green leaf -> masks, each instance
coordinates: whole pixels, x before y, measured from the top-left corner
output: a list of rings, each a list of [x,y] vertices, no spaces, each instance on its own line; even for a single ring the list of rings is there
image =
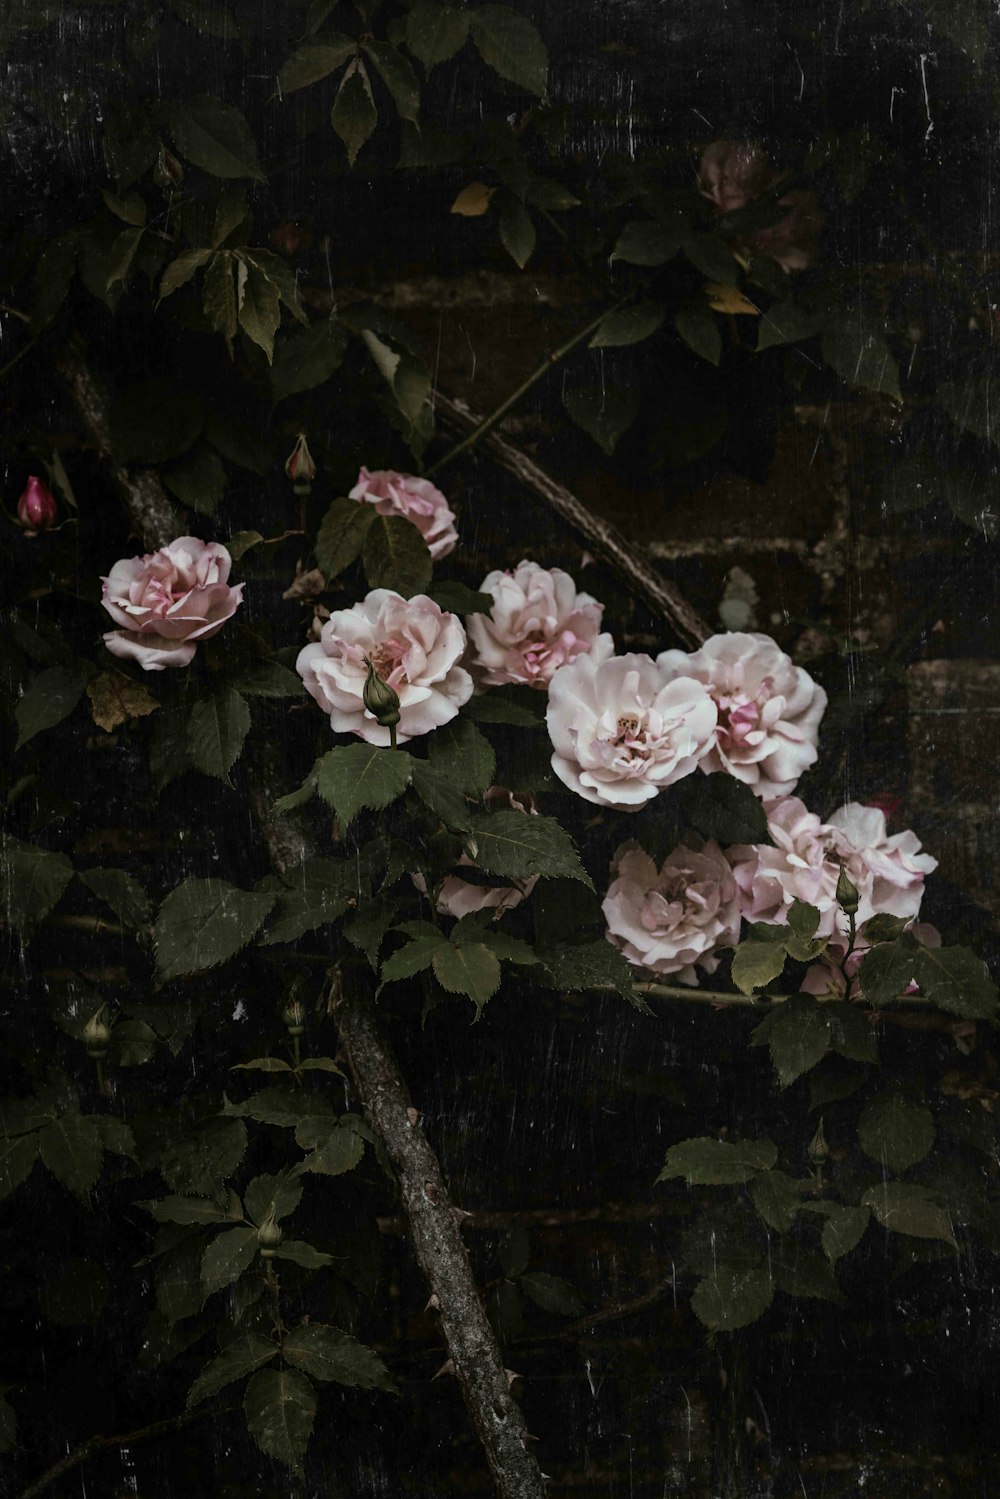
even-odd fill
[[[376,517],[374,507],[364,502],[341,497],[334,500],[328,509],[320,526],[315,545],[316,558],[320,568],[328,579],[334,578],[359,557],[368,532]]]
[[[474,1002],[478,1013],[499,987],[501,974],[500,964],[496,956],[482,943],[465,943],[458,947],[449,942],[436,948],[432,955],[432,967],[438,981],[447,992],[467,995]]]
[[[229,684],[231,688],[246,696],[270,699],[285,699],[305,696],[305,688],[299,675],[273,659],[261,659],[239,669]]]
[[[852,1251],[860,1241],[870,1221],[870,1211],[868,1207],[837,1207],[829,1215],[821,1233],[822,1247],[831,1264]]]
[[[480,939],[499,960],[512,962],[520,966],[537,966],[541,961],[532,946],[528,943],[497,930],[492,923],[482,925]],[[451,933],[453,941],[465,940],[464,935],[460,938],[460,933],[465,924],[474,918],[465,917]],[[488,913],[474,913],[481,917]]]
[[[521,728],[538,729],[544,726],[545,696],[532,689],[527,689],[532,706],[519,699],[513,690],[498,688],[477,697],[473,697],[463,710],[463,714],[481,724],[501,724]],[[534,711],[533,703],[538,701],[540,711]]]
[[[564,992],[585,991],[589,989],[612,989],[641,1011],[649,1014],[649,1008],[633,990],[638,974],[625,957],[606,938],[594,942],[579,944],[562,944],[539,949],[536,955],[549,976],[549,985]],[[536,981],[546,983],[544,976],[536,976]]]
[[[38,1157],[39,1139],[37,1134],[33,1133],[14,1137],[0,1136],[0,1201],[4,1200],[28,1178]]]
[[[204,443],[198,443],[190,452],[177,462],[161,470],[161,477],[168,490],[184,504],[202,514],[214,517],[225,494],[227,480],[224,466],[216,451]]]
[[[453,57],[465,43],[469,34],[470,13],[450,6],[437,4],[434,0],[417,0],[408,13],[406,24],[406,43],[409,49],[428,71]]]
[[[814,906],[796,899],[792,903],[789,909],[787,920],[789,926],[795,935],[805,940],[809,940],[814,936],[820,920],[820,911]]]
[[[446,580],[436,584],[428,590],[428,594],[443,611],[463,615],[476,613],[490,614],[496,600],[492,594],[476,591],[455,580]]]
[[[514,195],[505,195],[499,212],[498,229],[502,245],[520,269],[524,268],[535,248],[536,234],[534,224],[524,205]]]
[[[760,800],[746,784],[724,772],[707,775],[695,774],[687,777],[680,788],[683,815],[687,823],[705,838],[713,840],[723,846],[769,842],[767,820]]]
[[[175,1195],[153,1202],[143,1204],[156,1222],[186,1225],[213,1225],[231,1221],[228,1193],[225,1201],[210,1199],[205,1197]]]
[[[635,220],[625,225],[615,245],[611,258],[625,261],[630,264],[646,267],[659,267],[674,257],[680,249],[681,235],[652,220]]]
[[[247,1329],[238,1334],[219,1354],[203,1368],[191,1386],[186,1404],[189,1409],[203,1400],[211,1397],[233,1382],[250,1374],[272,1360],[280,1352],[276,1343],[253,1329]]]
[[[919,946],[913,954],[912,976],[919,985],[921,993],[941,1010],[964,1018],[994,1020],[997,1012],[998,990],[985,963],[970,949],[959,945],[936,949]]]
[[[895,1091],[878,1094],[865,1105],[858,1119],[858,1134],[861,1145],[866,1154],[894,1173],[901,1173],[925,1158],[933,1145],[936,1133],[933,1115],[930,1110]]]
[[[684,236],[681,246],[686,257],[708,281],[731,285],[735,284],[740,268],[727,241],[718,233],[691,233]]]
[[[563,1278],[544,1272],[521,1273],[518,1279],[518,1284],[527,1296],[544,1311],[558,1315],[574,1317],[582,1315],[584,1310],[582,1303],[574,1287]]]
[[[357,42],[351,37],[337,33],[326,33],[321,42],[307,43],[300,47],[287,59],[278,72],[277,81],[280,94],[287,95],[324,79],[346,63],[357,51]]]
[[[372,95],[368,73],[360,58],[355,58],[346,71],[337,93],[331,113],[331,123],[335,132],[345,145],[349,164],[353,168],[359,152],[374,130],[379,119]]]
[[[732,963],[732,979],[743,994],[750,995],[762,989],[770,982],[782,974],[786,957],[784,944],[780,942],[768,942],[756,940],[746,940],[736,948]]]
[[[844,1300],[830,1263],[797,1240],[784,1240],[774,1247],[771,1257],[770,1266],[778,1289],[790,1296],[839,1302]]]
[[[839,1055],[852,1061],[875,1064],[879,1062],[879,1055],[876,1031],[866,1013],[850,1002],[826,1002],[823,1006],[823,1012],[830,1024],[831,1035],[830,1044],[832,1050]]]
[[[381,982],[384,984],[409,978],[429,967],[435,952],[447,943],[446,937],[440,931],[432,935],[420,936],[410,942],[383,961],[381,968]]]
[[[190,281],[198,269],[205,265],[211,257],[211,251],[207,249],[198,249],[185,252],[171,261],[163,273],[160,283],[159,295],[161,301]]]
[[[19,933],[27,937],[46,918],[58,902],[74,874],[72,863],[65,854],[53,852],[4,836],[0,853],[0,880],[4,909],[10,922]]]
[[[317,790],[322,799],[332,806],[344,831],[361,809],[382,810],[402,795],[410,783],[413,761],[405,751],[379,748],[363,742],[335,748],[324,755],[318,763]]]
[[[750,1190],[754,1205],[764,1222],[778,1233],[788,1233],[794,1225],[804,1192],[813,1185],[810,1179],[796,1179],[779,1170],[767,1170],[752,1179]]]
[[[282,303],[303,327],[309,327],[308,317],[302,304],[298,282],[295,274],[286,260],[278,254],[258,246],[244,246],[239,248],[239,258],[249,266],[256,267],[274,287]]]
[[[818,334],[825,321],[826,313],[803,307],[791,301],[784,301],[775,304],[761,313],[757,345],[758,353],[773,346],[786,345],[810,338]]]
[[[240,258],[241,264],[247,272],[241,291],[238,315],[240,326],[250,339],[264,352],[269,364],[272,362],[274,337],[280,323],[280,307],[277,289],[264,273]]]
[[[470,12],[469,18],[473,41],[486,64],[501,76],[538,97],[544,96],[547,84],[548,58],[546,48],[535,26],[525,17],[507,6],[499,5],[483,5]]]
[[[293,1328],[286,1336],[283,1345],[283,1355],[289,1363],[324,1382],[334,1382],[346,1386],[395,1392],[395,1387],[383,1362],[372,1350],[336,1328],[317,1323],[310,1323]]]
[[[312,1270],[323,1268],[333,1263],[333,1256],[316,1250],[305,1241],[282,1241],[275,1250],[275,1257],[292,1262],[305,1269]]]
[[[233,340],[238,328],[238,305],[236,285],[234,277],[235,258],[231,252],[219,251],[214,254],[206,270],[202,286],[202,304],[205,315],[212,328],[223,336],[231,353]]]
[[[182,156],[211,175],[222,178],[249,178],[263,182],[266,178],[258,163],[256,144],[245,117],[238,109],[212,96],[202,95],[189,100],[185,105],[171,105],[167,111],[168,127],[174,142]]]
[[[331,1104],[324,1098],[317,1095],[304,1093],[301,1088],[288,1084],[278,1084],[260,1090],[241,1103],[235,1105],[226,1099],[223,1113],[229,1117],[246,1117],[281,1128],[303,1128],[306,1121],[320,1120],[324,1129],[335,1119]]]
[[[279,1221],[294,1212],[300,1202],[303,1188],[301,1182],[287,1174],[279,1173],[274,1175],[265,1174],[255,1177],[248,1185],[244,1194],[245,1208],[251,1220],[259,1226],[270,1218]]]
[[[161,905],[154,930],[159,976],[163,981],[215,967],[232,957],[252,940],[275,903],[276,895],[272,892],[246,892],[224,881],[189,877],[172,891]]]
[[[175,1135],[164,1144],[158,1164],[164,1179],[175,1192],[197,1193],[207,1196],[219,1194],[223,1185],[237,1170],[247,1149],[247,1129],[242,1119],[211,1118],[185,1135]]]
[[[18,738],[14,749],[20,749],[39,733],[60,723],[74,710],[81,698],[88,682],[95,674],[91,662],[79,661],[69,666],[54,666],[34,677],[17,703],[15,714],[18,730]]]
[[[712,1331],[729,1331],[746,1326],[757,1320],[770,1305],[773,1298],[773,1287],[769,1271],[764,1267],[738,1271],[720,1265],[714,1274],[699,1281],[692,1295],[691,1306],[698,1319]]]
[[[306,933],[337,920],[347,908],[352,889],[352,872],[340,863],[316,857],[287,872],[283,878],[288,890],[280,892],[273,919],[260,943],[265,946],[297,940]]]
[[[306,1156],[297,1169],[301,1171],[332,1177],[347,1173],[359,1166],[364,1154],[364,1140],[352,1129],[339,1122]]]
[[[296,809],[308,803],[316,792],[316,785],[319,761],[317,760],[308,774],[298,788],[276,800],[272,810],[279,815]]]
[[[611,310],[604,318],[589,343],[590,348],[614,347],[632,345],[648,338],[661,326],[665,315],[665,307],[659,302],[646,300]]]
[[[311,1434],[316,1410],[316,1396],[310,1381],[294,1369],[274,1370],[262,1369],[253,1375],[245,1391],[244,1408],[249,1430],[261,1451],[280,1461],[293,1470],[299,1470]]]
[[[833,370],[852,385],[889,395],[897,402],[901,400],[898,366],[881,332],[864,312],[856,309],[843,315],[841,320],[827,324],[821,340],[822,356]]]
[[[114,243],[109,254],[106,285],[108,290],[117,283],[126,281],[145,232],[141,227],[123,230]]]
[[[409,520],[400,516],[385,516],[375,513],[367,528],[362,550],[362,560],[366,578],[370,587],[392,589],[407,599],[424,592],[431,579],[433,564],[428,547],[417,527]]]
[[[205,1298],[218,1290],[235,1282],[252,1263],[257,1253],[258,1241],[256,1228],[244,1225],[220,1232],[205,1248],[201,1262],[201,1280]]]
[[[107,207],[115,216],[128,225],[139,228],[145,225],[147,217],[146,206],[141,194],[135,192],[119,195],[102,186],[99,191]]]
[[[936,394],[936,401],[958,427],[996,446],[1000,446],[1000,424],[997,420],[995,394],[989,377],[939,385]]]
[[[280,342],[274,353],[270,379],[274,400],[278,401],[321,385],[333,375],[342,362],[347,345],[347,335],[342,324],[331,317],[301,329]],[[361,510],[372,508],[351,501],[333,503],[349,503]]]
[[[729,1142],[709,1137],[697,1137],[679,1143],[668,1150],[664,1166],[657,1178],[657,1182],[683,1177],[691,1185],[734,1185],[749,1181],[760,1171],[771,1170],[777,1159],[777,1149],[770,1140]]]
[[[416,75],[408,59],[389,43],[367,38],[362,45],[366,54],[373,62],[395,104],[401,118],[415,124],[419,122],[420,86]]]
[[[199,699],[191,709],[188,728],[188,745],[191,762],[197,769],[230,785],[229,772],[240,754],[250,725],[250,712],[246,702],[239,692],[223,684],[206,697]]]
[[[414,760],[412,766],[412,784],[417,794],[424,803],[448,829],[458,832],[466,832],[470,826],[470,811],[465,795],[446,775],[427,762]]]
[[[38,1141],[39,1155],[44,1165],[84,1203],[89,1203],[89,1195],[100,1175],[104,1149],[100,1133],[93,1118],[70,1112],[42,1128]]]
[[[399,903],[395,898],[383,895],[367,903],[360,914],[342,927],[343,936],[365,954],[373,969],[377,968],[378,954],[387,931],[396,919]]]
[[[792,996],[778,1008],[768,1028],[767,1041],[782,1087],[786,1087],[812,1068],[825,1056],[830,1046],[830,1025],[825,1012],[826,1008],[812,996],[801,994]],[[745,948],[770,947],[770,944],[746,943]],[[739,948],[737,955],[745,949]]]
[[[562,397],[564,406],[573,421],[593,438],[607,455],[611,456],[624,432],[633,424],[640,407],[640,396],[637,390],[626,385],[610,383],[605,385],[588,387],[563,386]]]
[[[943,1240],[957,1249],[950,1218],[946,1210],[935,1201],[932,1193],[926,1189],[915,1185],[891,1182],[885,1182],[869,1189],[862,1198],[861,1205],[870,1207],[878,1220],[886,1229],[909,1236],[928,1239]]]
[[[169,782],[191,768],[188,750],[188,711],[185,705],[160,709],[156,716],[150,750],[150,772],[158,791],[162,791]]]
[[[885,1005],[899,998],[914,978],[917,953],[917,944],[913,938],[904,934],[900,939],[875,946],[864,956],[858,972],[858,980],[865,1000],[874,1007]]]
[[[576,880],[593,889],[592,882],[582,866],[572,839],[554,818],[545,816],[527,816],[514,810],[491,814],[475,814],[471,820],[471,831],[466,841],[467,854],[487,872],[511,879],[524,879],[533,874],[555,878],[561,877]]]
[[[690,349],[713,366],[719,366],[722,352],[722,336],[716,317],[704,301],[698,299],[683,303],[675,315],[674,321],[677,332]]]

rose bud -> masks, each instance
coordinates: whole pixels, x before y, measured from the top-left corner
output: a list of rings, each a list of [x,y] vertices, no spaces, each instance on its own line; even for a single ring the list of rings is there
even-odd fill
[[[313,234],[293,219],[278,226],[271,234],[270,242],[273,249],[288,256],[293,256],[301,251],[307,251],[313,243]]]
[[[855,915],[859,909],[860,898],[858,889],[851,880],[845,869],[841,867],[836,888],[836,899],[842,910],[848,915]]]
[[[298,495],[306,495],[310,493],[312,484],[317,472],[316,464],[309,450],[305,433],[299,433],[295,446],[285,464],[285,474],[293,483],[293,492]]]
[[[183,167],[176,157],[166,147],[161,145],[156,165],[153,171],[153,178],[156,185],[163,189],[173,189],[181,184],[185,175]]]
[[[370,657],[365,656],[364,660],[368,670],[368,676],[363,689],[362,698],[365,709],[372,715],[380,726],[392,728],[400,722],[400,700],[398,695],[388,682],[379,676]]]
[[[106,1055],[111,1037],[111,1030],[104,1017],[105,1008],[103,1004],[94,1014],[84,1027],[82,1038],[87,1049],[88,1055],[96,1060],[100,1060]]]
[[[257,1235],[261,1258],[267,1260],[273,1259],[277,1248],[281,1243],[283,1236],[283,1230],[271,1214],[258,1229]]]
[[[303,1036],[305,1025],[305,1011],[300,1001],[296,999],[290,999],[282,1011],[282,1019],[291,1037],[296,1038]]]
[[[18,501],[17,516],[22,526],[31,533],[49,529],[58,522],[58,507],[52,492],[44,482],[36,476],[32,475],[28,478],[26,486]]]

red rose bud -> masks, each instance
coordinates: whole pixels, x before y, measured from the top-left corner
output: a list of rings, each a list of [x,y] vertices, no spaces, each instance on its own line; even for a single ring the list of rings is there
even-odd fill
[[[295,447],[285,463],[285,473],[293,483],[293,492],[298,495],[305,495],[309,494],[317,472],[316,464],[309,450],[305,434],[300,432]]]
[[[185,174],[182,165],[174,155],[165,147],[161,145],[153,175],[155,184],[164,189],[177,187],[183,182]]]
[[[45,483],[36,476],[30,476],[18,503],[17,512],[18,520],[30,533],[50,529],[58,520],[58,508],[55,498]]]
[[[272,232],[270,240],[273,249],[290,257],[309,249],[314,241],[312,233],[293,220],[281,225]]]

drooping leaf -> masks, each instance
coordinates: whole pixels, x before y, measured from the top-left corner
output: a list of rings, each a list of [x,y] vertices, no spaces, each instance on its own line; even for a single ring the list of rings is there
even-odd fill
[[[821,330],[827,313],[807,308],[790,301],[782,301],[762,312],[757,343],[758,352],[774,346],[798,342],[814,336]]]
[[[469,15],[472,38],[484,61],[498,74],[538,97],[545,95],[547,85],[548,55],[544,44],[534,25],[524,16],[507,6],[490,4],[477,7]]]
[[[162,479],[167,488],[185,505],[205,515],[215,516],[224,496],[226,487],[226,471],[217,453],[205,443],[198,443],[190,452],[177,462],[161,470]]]
[[[401,118],[415,124],[419,120],[420,86],[417,77],[408,59],[388,42],[367,38],[363,43],[363,50],[373,63],[394,102]]]
[[[56,905],[73,877],[73,865],[65,854],[52,852],[5,836],[0,844],[0,889],[7,918],[18,932],[27,936],[44,920]]]
[[[202,305],[206,318],[213,329],[223,336],[231,355],[233,340],[237,334],[239,306],[234,271],[238,264],[230,251],[217,251],[212,257],[206,269],[202,285]]]
[[[445,580],[432,586],[428,591],[429,596],[436,602],[443,611],[464,615],[475,613],[489,614],[495,603],[493,594],[476,591],[455,580]]]
[[[95,674],[92,664],[81,660],[67,666],[54,666],[32,678],[27,688],[16,704],[15,714],[18,730],[18,737],[15,749],[20,749],[39,733],[60,723],[75,709],[83,694],[88,682]]]
[[[418,0],[409,11],[406,22],[406,45],[429,72],[433,67],[448,60],[458,52],[468,38],[470,13],[449,5],[437,4],[435,0]]]
[[[965,1018],[991,1020],[997,1015],[998,991],[986,965],[970,948],[959,946],[949,946],[936,949],[920,946],[913,954],[913,977],[919,985],[921,993],[941,1010]]]
[[[276,401],[314,388],[329,379],[342,363],[347,344],[347,336],[342,324],[331,317],[301,329],[280,341],[275,350],[271,371],[271,390]],[[358,505],[358,509],[371,508]]]
[[[769,839],[767,820],[760,800],[747,785],[727,773],[697,774],[686,777],[680,788],[684,818],[704,838],[714,840],[724,847],[736,844],[768,843]]]
[[[368,902],[358,916],[343,925],[342,932],[345,938],[365,954],[372,968],[377,969],[378,955],[385,935],[396,919],[400,903],[392,896],[382,895]]]
[[[700,300],[694,300],[683,303],[675,315],[674,323],[677,331],[690,349],[713,366],[718,366],[722,352],[722,338],[718,322],[709,307]]]
[[[829,1260],[819,1255],[796,1239],[787,1239],[774,1246],[770,1261],[770,1268],[777,1288],[789,1296],[842,1303],[843,1297]]]
[[[259,165],[253,134],[243,114],[233,106],[212,96],[202,95],[181,104],[171,106],[167,112],[168,126],[174,142],[183,157],[212,175],[221,178],[248,178],[263,182],[266,178]]]
[[[820,341],[823,357],[833,370],[850,384],[891,396],[896,402],[901,400],[898,365],[881,331],[863,311],[854,309],[829,320]]]
[[[654,220],[635,220],[625,225],[614,247],[611,258],[625,261],[630,264],[646,267],[659,267],[675,256],[679,252],[682,234],[673,232]]]
[[[950,1217],[946,1209],[939,1204],[929,1190],[916,1185],[892,1182],[884,1182],[870,1189],[863,1195],[861,1205],[870,1207],[878,1220],[886,1229],[909,1236],[928,1239],[940,1239],[957,1248]]]
[[[205,265],[211,257],[211,251],[207,249],[197,249],[182,253],[169,263],[162,276],[159,290],[160,300],[164,299],[189,282],[199,269]]]
[[[313,1270],[323,1268],[333,1263],[333,1256],[316,1250],[305,1241],[284,1240],[275,1250],[275,1257],[297,1264],[303,1268]]]
[[[770,1170],[760,1173],[752,1179],[750,1190],[754,1205],[764,1222],[778,1233],[787,1233],[793,1227],[802,1201],[802,1195],[813,1185],[810,1179],[796,1179],[779,1170]]]
[[[238,1168],[247,1149],[247,1128],[241,1119],[216,1117],[203,1122],[189,1132],[173,1135],[164,1145],[159,1158],[159,1168],[167,1183],[176,1193],[194,1193],[213,1197],[220,1193],[225,1182],[231,1178]]]
[[[286,1336],[282,1352],[288,1362],[319,1380],[364,1389],[379,1389],[395,1393],[395,1386],[383,1362],[372,1350],[336,1328],[318,1323],[310,1323],[292,1329]]]
[[[348,900],[352,892],[350,871],[338,862],[316,857],[287,872],[284,878],[287,890],[280,893],[273,919],[260,943],[265,946],[296,940],[307,932],[337,920],[347,908]]]
[[[412,765],[412,784],[418,796],[449,830],[464,832],[470,828],[470,810],[464,793],[446,774],[427,762],[414,759]]]
[[[489,873],[513,879],[523,879],[533,874],[577,880],[592,888],[592,882],[580,863],[578,854],[569,835],[554,818],[543,816],[531,817],[515,811],[475,814],[471,820],[471,831],[465,842],[469,856]]]
[[[379,748],[362,742],[332,749],[319,761],[317,773],[317,790],[322,799],[332,806],[345,830],[359,811],[366,808],[378,811],[383,809],[403,794],[411,780],[412,758],[403,751]]]
[[[317,536],[315,549],[318,565],[327,578],[334,578],[359,557],[368,532],[376,517],[374,507],[364,502],[341,497],[334,500],[323,518]]]
[[[252,1373],[273,1359],[279,1351],[277,1344],[254,1329],[247,1329],[242,1331],[212,1360],[204,1367],[191,1386],[186,1403],[189,1409],[203,1400],[211,1397],[231,1383]]]
[[[229,772],[240,755],[250,724],[250,712],[245,699],[231,687],[224,685],[197,701],[191,708],[188,727],[188,745],[191,762],[198,769],[229,784]]]
[[[201,1262],[201,1275],[203,1291],[206,1298],[218,1290],[235,1282],[250,1265],[256,1256],[258,1245],[257,1230],[253,1227],[244,1225],[225,1230],[218,1234],[205,1248]]]
[[[777,1149],[770,1140],[730,1142],[709,1137],[699,1137],[680,1142],[668,1150],[664,1167],[656,1178],[657,1182],[683,1177],[691,1185],[733,1185],[751,1180],[759,1171],[771,1170],[777,1159]]]
[[[163,981],[217,966],[236,954],[253,939],[277,899],[275,893],[243,891],[225,881],[189,877],[166,896],[157,917],[154,933],[159,973]]]
[[[306,696],[301,677],[274,659],[262,659],[240,668],[229,684],[233,689],[246,696],[277,700]]]
[[[925,1158],[933,1145],[936,1133],[933,1115],[929,1109],[894,1090],[879,1094],[868,1102],[862,1110],[858,1120],[858,1136],[864,1152],[894,1173],[901,1173]]]
[[[82,882],[113,911],[120,923],[140,932],[149,925],[150,914],[150,904],[148,896],[137,880],[124,869],[96,867],[78,874]]]
[[[351,37],[337,33],[325,33],[322,42],[310,42],[299,47],[280,68],[277,77],[279,92],[284,96],[322,80],[342,66],[357,52],[357,42]]]
[[[389,588],[407,598],[423,593],[431,579],[433,564],[427,544],[416,526],[406,518],[399,516],[385,516],[375,513],[367,528],[362,547],[362,560],[366,578],[371,588]]]
[[[220,1199],[197,1196],[174,1195],[157,1201],[143,1204],[157,1223],[174,1223],[184,1225],[215,1225],[230,1221],[230,1199],[226,1193]]]
[[[251,1378],[244,1397],[244,1409],[249,1429],[261,1451],[282,1462],[294,1471],[299,1469],[311,1435],[316,1409],[316,1396],[311,1382],[295,1369],[274,1370],[260,1369]]]
[[[432,955],[432,966],[437,980],[447,992],[468,995],[479,1012],[499,987],[501,974],[500,963],[491,950],[483,943],[465,943],[459,946],[447,942],[436,948]]]
[[[563,403],[572,420],[593,438],[607,455],[611,456],[621,438],[635,420],[640,408],[640,395],[638,390],[627,385],[609,383],[602,386],[584,386],[564,385],[562,396]]]
[[[523,269],[532,255],[536,242],[536,231],[531,217],[522,203],[512,195],[505,195],[499,215],[498,226],[501,243],[519,268]]]
[[[4,1200],[28,1178],[38,1157],[39,1146],[37,1133],[32,1133],[12,1137],[0,1135],[0,1201]]]
[[[127,281],[145,232],[143,228],[130,228],[123,231],[117,238],[109,254],[106,285],[109,290],[118,282]]]
[[[538,949],[537,956],[545,971],[533,977],[537,981],[565,992],[584,991],[594,989],[612,989],[636,1008],[649,1014],[649,1008],[634,991],[637,972],[620,951],[605,939],[579,944],[561,944]]]
[[[715,1273],[699,1281],[692,1295],[691,1306],[699,1320],[712,1331],[729,1331],[752,1324],[767,1310],[773,1298],[774,1287],[768,1269],[762,1266],[737,1272],[721,1264]]]
[[[644,300],[609,311],[592,337],[589,346],[593,348],[627,346],[643,341],[657,331],[664,319],[665,311],[663,304],[650,300]]]
[[[860,1241],[870,1221],[870,1209],[866,1207],[838,1207],[831,1211],[823,1228],[821,1236],[822,1247],[830,1262],[834,1263],[855,1248]]]
[[[89,1202],[89,1195],[100,1175],[104,1149],[102,1139],[94,1118],[71,1111],[45,1126],[40,1133],[38,1143],[40,1157],[44,1165],[67,1187],[85,1203]]]
[[[245,267],[247,272],[238,311],[239,325],[248,336],[264,353],[270,365],[273,358],[274,336],[280,323],[280,307],[277,289],[261,270],[241,258],[240,263]]]
[[[379,119],[372,95],[369,77],[363,61],[357,57],[346,70],[337,93],[331,113],[331,123],[335,132],[343,142],[346,148],[349,165],[353,167],[359,152],[374,130]]]

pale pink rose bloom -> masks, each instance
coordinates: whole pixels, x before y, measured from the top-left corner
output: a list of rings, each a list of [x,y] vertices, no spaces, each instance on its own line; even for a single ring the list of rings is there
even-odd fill
[[[705,684],[719,711],[715,741],[699,767],[706,773],[725,771],[749,785],[760,798],[786,795],[817,757],[817,730],[828,700],[825,692],[802,667],[797,667],[770,636],[754,633],[726,632],[710,637],[699,650],[689,654],[676,649],[662,653],[656,663],[670,676],[693,677]]]
[[[735,212],[774,187],[781,176],[760,149],[748,142],[718,140],[706,147],[698,164],[698,190],[723,213]],[[770,256],[787,272],[803,270],[812,262],[824,220],[815,194],[810,191],[792,190],[777,201],[779,206],[787,210],[783,218],[771,226],[748,233],[742,243],[749,252]]]
[[[445,496],[428,480],[390,470],[370,472],[362,466],[356,485],[349,491],[349,498],[372,505],[379,515],[403,517],[415,524],[428,546],[432,558],[436,560],[453,552],[458,539],[455,523],[456,517],[449,507]]]
[[[482,909],[494,909],[496,921],[507,911],[513,909],[530,896],[540,877],[534,874],[509,886],[480,885],[453,874],[445,877],[437,894],[436,911],[458,918]],[[492,786],[485,792],[484,801],[502,810],[514,810],[531,815],[539,815],[533,795],[516,795],[506,787]],[[426,881],[422,873],[413,873],[410,880],[420,893],[427,895]],[[455,868],[478,869],[478,865],[463,852]]]
[[[937,861],[931,855],[921,852],[921,844],[915,833],[908,829],[890,836],[887,832],[885,814],[879,807],[847,803],[830,817],[829,824],[836,832],[849,874],[858,883],[856,872],[863,881],[866,896],[865,915],[858,913],[859,924],[869,915],[881,912],[901,917],[916,917],[922,899],[925,876],[937,868]]]
[[[604,606],[587,593],[578,592],[573,578],[559,568],[546,569],[532,561],[522,560],[514,571],[493,571],[481,582],[480,591],[494,595],[495,603],[488,616],[480,614],[467,616],[467,630],[475,653],[470,663],[478,684],[486,688],[512,683],[545,689],[555,671],[592,649],[598,637]]]
[[[602,905],[609,939],[635,965],[654,975],[672,975],[682,984],[697,985],[696,966],[711,974],[719,964],[718,949],[738,942],[741,921],[739,895],[731,868],[718,844],[709,841],[698,850],[682,846],[675,849],[658,870],[655,861],[632,841],[619,847],[612,862],[612,881]]]
[[[716,708],[703,684],[688,676],[669,680],[648,654],[611,655],[611,636],[601,636],[592,651],[557,671],[550,682],[547,724],[554,751],[551,764],[555,773],[568,787],[592,803],[635,812],[662,790],[693,771],[712,741],[717,719]]]
[[[215,635],[240,606],[245,585],[228,586],[232,559],[225,546],[182,536],[154,553],[117,562],[103,581],[102,605],[124,631],[111,632],[103,637],[108,649],[117,656],[138,661],[145,671],[189,665],[199,642]]]
[[[329,716],[333,731],[354,733],[373,745],[389,746],[391,733],[364,706],[363,693],[368,671],[364,658],[369,657],[377,674],[395,690],[400,699],[399,743],[432,731],[453,719],[472,693],[472,678],[458,663],[466,648],[466,634],[456,615],[442,611],[430,598],[421,594],[407,600],[389,589],[375,589],[352,608],[333,612],[322,628],[319,643],[306,645],[297,657],[296,668],[310,694]]]

